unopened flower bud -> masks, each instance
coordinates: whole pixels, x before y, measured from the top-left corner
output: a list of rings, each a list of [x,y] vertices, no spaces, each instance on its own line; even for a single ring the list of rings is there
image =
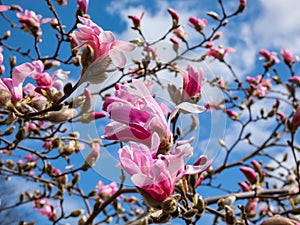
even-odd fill
[[[226,110],[224,111],[231,119],[236,120],[238,117],[238,113],[234,111],[230,110]]]
[[[81,64],[83,68],[83,71],[85,71],[90,64],[94,61],[94,52],[93,48],[89,45],[86,45],[86,46],[83,51],[81,57]]]
[[[87,218],[88,217],[84,216],[80,218],[78,222],[78,225],[84,225],[87,220]]]
[[[80,133],[78,132],[71,132],[70,131],[69,136],[74,138],[77,139],[80,137]]]
[[[187,211],[182,214],[182,217],[185,219],[191,219],[195,216],[197,215],[198,211],[197,209],[191,209]]]
[[[152,219],[152,223],[163,224],[164,224],[170,221],[172,217],[171,216],[170,214],[159,211],[155,211],[157,212],[152,213],[150,217]]]
[[[174,9],[170,8],[168,8],[168,12],[169,12],[172,18],[173,24],[173,26],[174,28],[178,26],[179,19],[179,15]]]
[[[235,215],[233,211],[229,206],[225,206],[225,219],[226,225],[236,225],[236,219]]]
[[[252,168],[243,166],[241,167],[240,168],[240,169],[251,184],[255,184],[257,181],[257,175],[256,173]]]
[[[24,10],[20,7],[22,6],[16,5],[11,5],[10,8],[12,10],[16,10],[20,12],[21,12]]]
[[[16,134],[16,139],[19,141],[23,140],[26,136],[26,128],[25,127],[21,127]]]
[[[67,0],[56,0],[57,4],[61,6],[61,5],[66,6],[67,4]]]
[[[80,121],[83,123],[89,123],[97,119],[103,118],[106,117],[106,114],[102,112],[91,112],[89,113],[84,113],[82,116]]]
[[[13,169],[14,167],[14,161],[9,159],[10,160],[6,160],[6,164],[9,169]]]
[[[52,19],[50,22],[50,24],[51,28],[56,29],[58,28],[59,24],[57,19],[55,18],[56,19]]]
[[[4,89],[0,89],[0,109],[3,108],[7,108],[11,103],[11,94],[8,90]]]
[[[288,80],[288,81],[297,85],[300,86],[300,76],[292,76],[294,77],[290,77]]]
[[[99,159],[100,155],[100,146],[101,142],[102,141],[99,140],[95,141],[91,144],[92,150],[89,154],[85,159],[84,165],[83,166],[83,170],[87,170],[89,168],[94,166],[96,161]]]
[[[213,38],[213,40],[216,40],[221,38],[223,34],[221,33],[223,32],[217,32]]]
[[[238,182],[238,183],[244,192],[247,192],[251,190],[250,186],[245,182]]]
[[[292,119],[292,122],[291,123],[294,129],[298,129],[297,128],[300,124],[300,105],[298,105],[295,113]]]
[[[220,21],[220,17],[219,16],[216,12],[212,11],[208,12],[207,11],[207,15],[214,19],[218,21]]]
[[[132,20],[133,24],[132,29],[139,30],[140,28],[140,23],[144,15],[144,12],[142,12],[140,17],[129,15],[128,18],[130,18]]]
[[[9,59],[10,66],[11,68],[15,67],[16,63],[16,56],[10,56]]]
[[[171,213],[175,211],[177,209],[178,205],[178,203],[176,199],[172,196],[170,196],[161,203],[162,210],[167,213]]]
[[[4,131],[3,136],[10,135],[14,132],[15,128],[14,126],[13,126],[9,128]]]
[[[261,178],[263,176],[262,167],[262,165],[255,160],[252,160],[251,163],[253,166],[253,167],[255,170],[259,175]]]
[[[247,0],[240,0],[240,3],[238,8],[236,12],[237,13],[241,13],[245,10],[247,2]]]
[[[205,211],[206,205],[206,203],[202,196],[198,195],[196,195],[195,199],[194,208],[198,210],[198,213],[197,214],[201,216]]]
[[[285,64],[289,66],[289,67],[292,66],[293,63],[295,62],[293,54],[289,51],[291,50],[286,49],[284,51],[283,49],[280,53],[284,60]]]
[[[84,98],[85,96],[84,100],[85,99],[81,107],[81,109],[80,113],[85,113],[89,111],[90,111],[90,110],[92,106],[92,99],[93,101],[92,95],[89,89],[87,88],[85,88],[84,93]]]
[[[78,209],[73,211],[72,211],[69,216],[72,217],[77,217],[83,214],[84,212],[84,210],[82,209]]]
[[[170,38],[170,39],[173,44],[173,50],[176,52],[178,52],[179,46],[180,45],[178,40],[174,38]]]
[[[11,34],[10,30],[9,30],[5,32],[3,38],[5,40],[7,40],[11,35]]]
[[[281,217],[279,216],[274,216],[272,217],[271,217],[265,220],[261,225],[292,225],[296,223],[293,223],[290,219]]]
[[[64,107],[59,111],[55,111],[49,112],[45,119],[53,123],[62,123],[67,121],[71,119],[77,115],[78,113],[76,109],[69,108],[65,107]]]
[[[61,145],[61,141],[59,137],[57,137],[53,139],[52,142],[52,146],[53,148],[57,148]]]

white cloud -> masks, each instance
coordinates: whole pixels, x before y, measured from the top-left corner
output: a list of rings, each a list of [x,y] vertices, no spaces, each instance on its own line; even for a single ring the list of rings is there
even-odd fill
[[[260,0],[261,7],[262,7],[260,15],[258,16],[254,25],[254,34],[261,45],[279,48],[283,48],[287,47],[300,52],[300,43],[299,39],[300,29],[299,24],[300,16],[299,11],[300,3],[298,0],[284,1],[279,0],[267,1]]]

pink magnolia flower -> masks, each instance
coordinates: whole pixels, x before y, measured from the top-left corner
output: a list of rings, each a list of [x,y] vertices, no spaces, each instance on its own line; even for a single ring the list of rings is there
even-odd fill
[[[267,95],[272,86],[271,81],[270,79],[262,79],[264,78],[260,75],[259,74],[256,78],[247,76],[246,78],[246,82],[250,83],[250,85],[253,91],[252,94],[253,97],[256,97],[261,98]]]
[[[22,90],[23,83],[26,77],[31,75],[30,74],[34,71],[34,69],[31,63],[24,63],[20,65],[16,67],[15,67],[12,73],[12,78],[1,78],[0,81],[0,89],[4,89],[8,90],[11,94],[11,99],[13,102],[20,101],[23,97],[23,88]]]
[[[175,35],[182,40],[186,39],[185,38],[186,35],[187,37],[187,32],[185,32],[183,27],[181,26],[179,26],[179,27],[173,30],[172,31],[174,35]]]
[[[142,81],[133,79],[132,86],[128,84],[116,84],[115,97],[109,97],[104,101],[103,109],[109,113],[110,117],[114,121],[106,126],[104,130],[104,134],[103,138],[110,140],[132,141],[141,142],[147,145],[150,145],[152,132],[156,132],[159,133],[161,140],[161,145],[164,146],[168,144],[171,138],[171,134],[170,129],[164,115],[163,111],[158,103],[154,99],[150,93],[150,91]]]
[[[44,199],[33,200],[34,206],[38,212],[42,215],[47,216],[50,221],[54,220],[56,215],[56,210],[54,206],[53,206],[51,202],[47,201]]]
[[[78,17],[82,24],[78,24],[77,26],[79,30],[74,32],[74,37],[78,40],[82,42],[82,45],[90,45],[94,52],[94,60],[101,60],[109,56],[114,64],[119,67],[124,67],[126,63],[126,59],[123,52],[127,52],[131,51],[136,47],[134,44],[128,43],[123,41],[115,40],[115,37],[113,33],[109,31],[105,31],[97,25],[91,20],[83,17]]]
[[[204,28],[207,24],[207,20],[205,19],[201,19],[194,17],[190,17],[189,20],[190,24],[194,27],[195,30],[201,33],[202,33]]]
[[[300,76],[293,76],[289,78],[288,81],[297,85],[300,86]]]
[[[264,66],[268,68],[272,67],[275,63],[279,63],[281,61],[278,58],[276,53],[272,53],[267,50],[263,49],[259,51],[259,54],[263,57],[259,59],[264,59],[265,61],[265,62]]]
[[[150,146],[152,134],[154,133],[158,133],[160,138],[160,148],[165,148],[172,144],[172,135],[170,129],[170,121],[176,114],[180,110],[193,113],[200,113],[206,110],[204,107],[186,102],[180,103],[171,113],[167,122],[165,115],[166,109],[162,104],[158,104],[152,96],[146,84],[139,80],[133,79],[131,85],[127,83],[125,84],[117,84],[116,87],[115,96],[106,98],[106,99],[103,105],[103,110],[108,112],[113,122],[107,125],[104,130],[103,138],[110,140],[131,141],[140,142],[146,145]]]
[[[195,96],[200,96],[200,93],[202,84],[203,74],[203,70],[201,69],[197,71],[193,66],[188,65],[187,70],[187,74],[186,71],[182,71],[181,73],[183,77],[183,89],[182,100],[187,100]]]
[[[77,0],[77,4],[79,9],[85,14],[87,12],[89,3],[89,0]]]
[[[119,155],[121,166],[131,177],[132,182],[138,187],[148,194],[152,198],[157,201],[162,201],[173,194],[175,183],[187,174],[197,174],[202,172],[208,168],[212,163],[206,159],[202,161],[202,164],[195,166],[185,166],[184,159],[191,156],[192,152],[192,148],[188,143],[174,148],[174,152],[167,155],[158,155],[157,158],[153,158],[153,155],[148,147],[142,144],[138,145],[132,141],[129,146],[125,146],[119,150]],[[158,144],[150,147],[156,152],[158,148]]]
[[[217,59],[221,61],[221,62],[225,60],[224,59],[225,55],[226,55],[230,52],[235,52],[235,49],[230,47],[229,48],[223,49],[221,45],[218,49],[214,48],[210,48],[210,49],[205,55],[213,57],[215,59]]]
[[[135,16],[131,15],[128,16],[128,19],[129,17],[132,21],[134,26],[131,28],[136,29],[140,29],[140,24],[142,19],[144,15],[144,14],[143,10],[140,16],[140,17]]]
[[[243,166],[241,167],[240,168],[240,169],[251,184],[255,184],[257,181],[257,175],[256,173],[252,168]]]
[[[290,50],[286,49],[284,51],[283,49],[280,53],[283,58],[285,63],[289,66],[291,66],[295,61],[294,57]]]
[[[38,86],[43,86],[45,90],[46,86],[48,88],[55,87],[57,90],[61,88],[63,84],[62,85],[62,81],[58,80],[55,80],[57,75],[63,73],[68,73],[68,72],[60,70],[55,71],[53,75],[51,77],[49,73],[45,72],[44,71],[44,64],[39,60],[36,61],[33,61],[30,66],[31,66],[32,70],[29,75],[31,78],[35,80]]]
[[[51,21],[51,18],[46,18],[44,19],[43,20],[41,15],[37,14],[33,11],[31,11],[25,10],[24,14],[20,12],[16,14],[19,19],[19,21],[22,25],[22,27],[25,31],[30,33],[34,35],[42,35],[41,25],[43,24]]]
[[[117,192],[118,190],[117,183],[115,182],[111,182],[110,184],[104,185],[102,181],[99,181],[95,187],[99,189],[98,194],[101,195],[106,195],[111,196]],[[121,194],[118,198],[118,199],[122,198]]]

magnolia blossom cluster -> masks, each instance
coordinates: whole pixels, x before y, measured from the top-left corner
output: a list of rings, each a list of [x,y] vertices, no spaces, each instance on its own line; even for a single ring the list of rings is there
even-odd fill
[[[119,67],[124,67],[126,62],[126,58],[124,52],[132,51],[135,47],[135,45],[127,42],[116,40],[114,34],[110,31],[105,31],[91,20],[83,17],[79,17],[80,24],[77,25],[78,30],[73,33],[75,40],[81,41],[81,46],[85,47],[85,50],[88,46],[92,49],[89,49],[87,55],[81,56],[88,59],[88,61],[90,57],[92,59],[86,63],[88,65],[97,60],[97,61],[102,60],[109,56],[113,63],[115,65]]]
[[[115,96],[109,97],[104,102],[103,109],[109,113],[110,117],[113,121],[105,127],[103,138],[111,140],[130,141],[130,144],[124,147],[119,150],[120,166],[130,175],[133,182],[140,190],[142,194],[151,207],[159,207],[151,201],[159,202],[165,200],[173,194],[176,182],[188,174],[200,174],[210,166],[211,162],[204,156],[202,162],[194,166],[185,165],[184,160],[192,155],[192,148],[189,141],[182,141],[173,143],[172,133],[170,129],[170,121],[179,110],[183,109],[188,112],[202,112],[203,108],[188,102],[184,102],[180,104],[171,112],[168,121],[165,116],[168,111],[163,104],[158,104],[150,93],[151,86],[148,82],[144,83],[139,80],[132,80],[132,84],[116,84]],[[198,95],[200,90],[196,88]]]
[[[277,63],[281,62],[280,61],[277,56],[277,53],[273,52],[269,52],[268,50],[263,49],[259,51],[259,54],[262,56],[259,58],[265,61],[264,67],[266,68],[270,68]]]
[[[38,199],[33,202],[36,209],[41,215],[47,216],[50,221],[54,221],[56,217],[57,212],[56,211],[56,207],[50,202],[44,199]]]
[[[46,101],[45,97],[46,93],[52,93],[57,91],[62,88],[63,84],[61,80],[56,80],[56,76],[67,73],[61,70],[57,70],[51,77],[48,72],[44,72],[44,65],[40,60],[29,63],[24,63],[14,68],[12,74],[12,78],[0,78],[0,89],[5,90],[10,97],[9,101],[16,102],[20,101],[24,98],[23,94],[30,96],[32,102],[40,100],[42,101]],[[36,81],[36,87],[32,83],[28,83],[24,88],[23,85],[24,82],[27,77],[29,77]]]
[[[246,83],[247,81],[250,85],[251,89],[251,95],[254,97],[260,98],[265,97],[267,93],[268,93],[272,86],[271,81],[270,79],[265,79],[260,75],[259,75],[255,78],[247,76],[246,79]]]

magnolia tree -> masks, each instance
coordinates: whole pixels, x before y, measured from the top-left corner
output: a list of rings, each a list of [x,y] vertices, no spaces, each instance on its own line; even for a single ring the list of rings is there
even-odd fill
[[[233,9],[227,9],[222,0],[215,1],[218,10],[206,12],[201,19],[192,16],[186,21],[181,21],[180,12],[168,8],[170,27],[155,40],[148,40],[143,25],[144,11],[139,15],[127,15],[138,38],[134,40],[117,40],[111,31],[103,30],[88,13],[88,0],[78,0],[72,19],[74,23],[68,27],[57,12],[59,8],[68,6],[66,1],[46,1],[49,18],[17,5],[0,5],[1,23],[11,27],[0,37],[0,124],[1,176],[19,192],[0,206],[1,215],[18,215],[19,207],[26,206],[26,210],[37,211],[32,218],[11,218],[11,224],[35,224],[43,218],[43,224],[152,224],[159,223],[248,225],[252,224],[273,225],[300,225],[299,170],[299,147],[295,141],[300,120],[299,92],[300,77],[294,73],[298,58],[288,50],[283,50],[278,54],[263,49],[259,53],[264,63],[260,63],[261,71],[250,76],[236,73],[234,67],[225,59],[233,52],[238,55],[242,49],[222,48],[222,29],[246,10],[246,0],[240,0]],[[211,74],[210,65],[223,65],[232,75],[226,79],[220,74]],[[24,40],[30,36],[30,49],[24,48]],[[233,131],[226,130],[226,122]],[[52,34],[54,40],[46,42]],[[10,42],[16,36],[18,41]]]

